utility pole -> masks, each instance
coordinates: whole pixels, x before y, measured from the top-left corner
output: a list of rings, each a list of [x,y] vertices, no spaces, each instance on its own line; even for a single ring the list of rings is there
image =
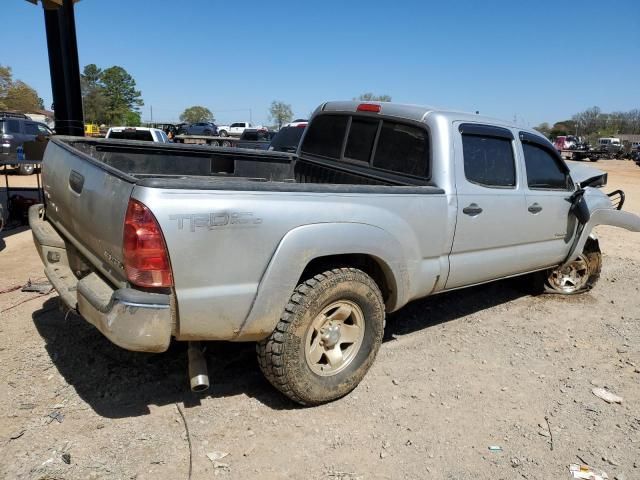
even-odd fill
[[[151,119],[150,120],[153,125],[153,108],[151,104],[150,106],[150,115]]]
[[[55,110],[55,127],[57,134],[83,136],[84,130],[83,108],[80,81],[80,73],[77,46],[73,0],[42,0],[44,15],[53,99]]]

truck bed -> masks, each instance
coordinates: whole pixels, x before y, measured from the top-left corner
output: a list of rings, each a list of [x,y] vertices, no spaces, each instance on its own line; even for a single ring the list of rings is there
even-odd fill
[[[318,185],[323,185],[320,190],[337,190],[327,185],[376,186],[434,186],[428,182],[404,177],[388,172],[377,171],[358,165],[319,159],[300,159],[289,153],[186,145],[182,144],[151,144],[144,142],[59,137],[55,140],[56,144],[127,181],[145,186],[167,188],[226,189],[235,190],[246,189],[286,191],[319,191]],[[356,191],[365,191],[360,187]]]

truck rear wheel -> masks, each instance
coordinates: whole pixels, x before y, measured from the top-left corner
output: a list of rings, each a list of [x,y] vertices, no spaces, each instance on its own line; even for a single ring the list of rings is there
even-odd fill
[[[18,168],[18,171],[19,175],[32,175],[34,172],[35,168],[33,164],[20,164]]]
[[[276,328],[270,336],[256,345],[260,368],[270,383],[291,399],[304,405],[317,405],[343,397],[355,388],[372,365],[382,341],[385,315],[384,304],[380,290],[372,278],[360,270],[352,268],[341,268],[323,272],[302,282],[294,291]]]

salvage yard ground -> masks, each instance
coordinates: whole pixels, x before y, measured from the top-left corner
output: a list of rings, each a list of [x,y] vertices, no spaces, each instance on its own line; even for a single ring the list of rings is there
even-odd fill
[[[60,314],[55,293],[44,295],[17,290],[0,294],[0,479],[187,479],[189,464],[189,443],[178,404],[186,417],[192,449],[194,479],[222,478],[363,479],[560,479],[569,478],[569,463],[587,463],[619,479],[640,479],[640,235],[608,227],[597,228],[604,256],[601,281],[592,292],[574,297],[530,296],[521,281],[508,280],[416,301],[388,318],[385,342],[371,371],[351,396],[324,406],[301,409],[273,389],[258,370],[253,344],[208,343],[207,354],[213,387],[207,395],[197,396],[188,392],[186,346],[174,345],[168,352],[156,355],[133,353],[115,347],[80,317]],[[42,267],[27,229],[3,232],[0,237],[0,292],[43,277]],[[609,171],[608,191],[621,187],[627,194],[625,209],[640,214],[640,168],[628,161],[602,161],[591,165]],[[595,387],[604,387],[623,398],[622,404],[608,404],[591,393]],[[36,179],[11,176],[12,186],[24,185]]]

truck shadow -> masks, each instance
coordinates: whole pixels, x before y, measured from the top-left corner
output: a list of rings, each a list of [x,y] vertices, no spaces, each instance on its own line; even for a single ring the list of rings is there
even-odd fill
[[[0,251],[3,251],[6,247],[5,238],[25,231],[29,229],[29,226],[25,225],[21,225],[15,226],[11,225],[4,228],[0,233]]]
[[[187,408],[199,405],[201,400],[244,395],[255,398],[271,409],[293,409],[299,407],[275,390],[263,377],[257,366],[254,343],[206,342],[206,354],[212,386],[206,394],[198,395],[190,393],[188,384],[186,342],[173,342],[168,351],[161,354],[151,354],[132,352],[119,348],[106,339],[99,331],[77,315],[60,313],[58,299],[53,297],[32,315],[35,326],[46,343],[45,347],[53,363],[65,380],[98,415],[109,418],[132,417],[149,414],[149,405],[165,405],[182,401]],[[399,335],[403,335],[456,319],[484,309],[511,301],[526,294],[511,282],[505,281],[432,297],[414,302],[389,316],[385,334],[385,342]]]

